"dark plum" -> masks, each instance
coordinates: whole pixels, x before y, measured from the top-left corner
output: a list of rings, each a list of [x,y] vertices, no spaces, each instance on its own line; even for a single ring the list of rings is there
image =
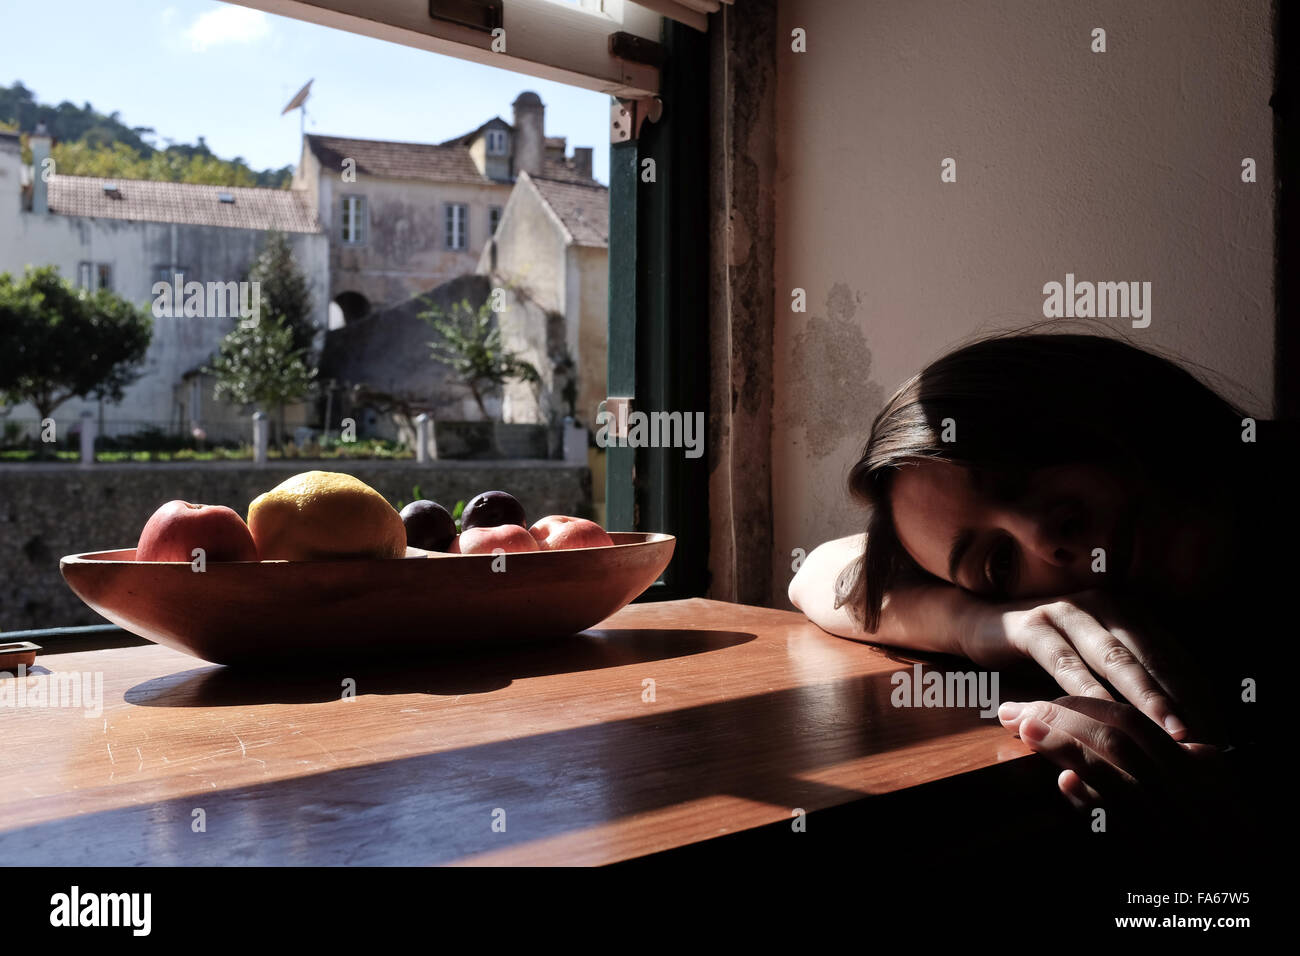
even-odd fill
[[[416,500],[405,506],[400,513],[406,532],[408,545],[425,550],[444,552],[448,550],[456,536],[455,524],[450,513],[438,503],[428,500]]]
[[[502,491],[486,491],[473,498],[465,507],[461,516],[461,532],[467,531],[473,528],[486,528],[512,524],[528,529],[523,506],[511,495]]]

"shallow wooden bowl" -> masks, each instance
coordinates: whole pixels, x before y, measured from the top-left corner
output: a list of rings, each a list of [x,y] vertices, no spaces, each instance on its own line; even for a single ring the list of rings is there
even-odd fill
[[[133,548],[65,556],[59,566],[68,585],[87,605],[117,625],[144,638],[219,664],[253,664],[287,657],[302,662],[418,653],[483,644],[514,644],[572,634],[595,625],[636,598],[660,576],[671,559],[676,539],[668,534],[612,532],[615,546],[503,555],[504,563],[492,555],[440,555],[409,548],[407,558],[322,561],[212,562],[200,573],[184,562],[135,562]]]

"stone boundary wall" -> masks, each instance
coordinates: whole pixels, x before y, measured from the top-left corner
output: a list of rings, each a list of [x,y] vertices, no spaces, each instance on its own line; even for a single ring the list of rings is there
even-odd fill
[[[553,512],[590,517],[592,497],[590,469],[561,461],[439,461],[423,464],[410,461],[300,461],[259,466],[241,462],[210,462],[94,465],[0,464],[0,631],[104,623],[102,618],[83,604],[65,584],[58,569],[59,559],[66,554],[133,547],[145,522],[158,506],[171,499],[228,506],[245,516],[251,499],[297,473],[313,469],[348,472],[372,486],[395,505],[412,500],[412,488],[450,508],[484,490],[505,490],[519,498],[530,521]]]

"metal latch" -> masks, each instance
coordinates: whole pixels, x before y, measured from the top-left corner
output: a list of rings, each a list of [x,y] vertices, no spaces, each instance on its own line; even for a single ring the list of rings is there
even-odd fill
[[[607,397],[600,405],[599,409],[610,415],[609,424],[607,435],[612,438],[626,438],[628,434],[628,422],[630,417],[633,397]]]

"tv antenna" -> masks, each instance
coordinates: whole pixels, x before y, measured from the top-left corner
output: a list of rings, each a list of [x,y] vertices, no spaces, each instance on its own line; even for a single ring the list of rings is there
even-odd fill
[[[305,118],[306,112],[305,103],[309,96],[314,77],[308,81],[292,98],[282,111],[282,116],[295,109],[300,110],[300,138],[305,134]]]

